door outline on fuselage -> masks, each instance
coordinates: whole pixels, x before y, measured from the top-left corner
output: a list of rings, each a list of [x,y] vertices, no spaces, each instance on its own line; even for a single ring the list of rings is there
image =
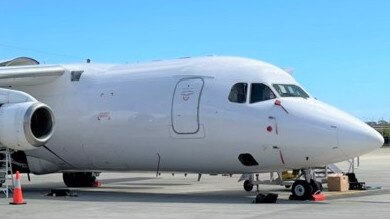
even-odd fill
[[[176,83],[174,91],[172,96],[171,111],[171,118],[172,130],[173,130],[175,134],[194,134],[198,133],[200,129],[199,112],[201,98],[204,86],[204,79],[201,77],[186,77],[188,78],[183,78],[181,79]],[[197,127],[195,131],[191,132],[181,132],[175,129],[174,115],[175,97],[177,93],[178,85],[184,81],[190,80],[194,80],[195,79],[200,79],[202,83],[201,87],[200,88],[197,103],[196,123]]]

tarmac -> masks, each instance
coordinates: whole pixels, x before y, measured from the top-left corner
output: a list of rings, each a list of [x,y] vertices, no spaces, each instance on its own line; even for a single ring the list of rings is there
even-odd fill
[[[305,201],[289,201],[290,190],[278,185],[260,185],[260,192],[265,193],[271,192],[279,194],[279,200],[274,204],[251,204],[257,193],[243,191],[242,182],[238,183],[239,175],[227,176],[217,176],[203,175],[199,183],[196,174],[180,174],[162,173],[157,179],[155,173],[102,173],[98,180],[103,184],[99,188],[77,188],[70,190],[78,196],[73,197],[47,196],[53,188],[65,188],[61,174],[52,174],[40,176],[31,175],[31,182],[28,182],[26,175],[22,174],[22,188],[26,205],[9,205],[11,198],[7,199],[1,196],[0,201],[0,218],[26,218],[30,219],[39,218],[152,218],[291,218],[390,218],[390,148],[382,148],[375,152],[360,157],[360,166],[355,170],[358,181],[363,181],[368,186],[382,188],[373,190],[340,192],[327,192],[325,187],[325,193],[327,200],[319,202]],[[270,174],[262,174],[261,177],[266,177]]]

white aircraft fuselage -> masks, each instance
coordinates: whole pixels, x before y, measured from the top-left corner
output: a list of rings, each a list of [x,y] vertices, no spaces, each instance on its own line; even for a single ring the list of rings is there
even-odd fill
[[[276,85],[293,85],[301,87],[292,76],[281,69],[266,63],[249,59],[229,57],[204,57],[152,62],[143,64],[109,65],[87,63],[71,65],[60,65],[68,71],[54,81],[30,86],[13,86],[12,89],[23,91],[51,107],[55,117],[55,132],[45,147],[25,151],[29,167],[33,173],[40,174],[62,171],[171,171],[202,173],[253,173],[320,166],[349,159],[377,149],[383,144],[383,138],[373,129],[361,121],[310,96],[282,96]],[[261,84],[272,90],[271,98],[250,104],[253,84]],[[236,83],[246,84],[246,94],[240,94],[245,101],[233,102],[228,99],[233,87]],[[72,72],[80,73],[79,78],[72,78]]]

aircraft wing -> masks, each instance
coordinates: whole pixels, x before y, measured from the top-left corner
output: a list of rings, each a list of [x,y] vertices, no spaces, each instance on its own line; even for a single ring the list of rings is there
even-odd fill
[[[28,86],[46,83],[53,81],[65,73],[66,69],[59,65],[38,65],[38,62],[34,62],[29,59],[25,58],[20,58],[4,62],[0,62],[0,87],[26,86]]]
[[[0,87],[18,86],[22,86],[35,85],[49,82],[53,81],[65,73],[66,69],[62,67],[57,65],[49,66],[45,66],[35,65],[37,66],[4,67],[0,67]]]

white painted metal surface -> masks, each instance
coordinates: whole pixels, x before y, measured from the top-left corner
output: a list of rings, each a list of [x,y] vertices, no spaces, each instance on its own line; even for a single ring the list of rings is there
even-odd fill
[[[291,75],[281,69],[266,63],[249,59],[230,57],[206,57],[126,65],[99,65],[91,64],[61,65],[66,72],[53,81],[32,86],[19,85],[13,88],[27,93],[51,107],[56,117],[56,131],[47,145],[51,152],[42,147],[35,150],[26,151],[29,166],[34,173],[40,174],[68,170],[155,171],[160,157],[160,171],[180,171],[202,173],[255,173],[325,165],[352,158],[379,148],[383,143],[383,138],[374,130],[361,121],[337,109],[311,97],[281,97],[274,88],[273,84],[291,84],[300,86]],[[275,94],[277,98],[254,103],[233,103],[228,100],[230,90],[234,84],[239,82],[266,84]],[[241,153],[250,153],[258,162],[259,166],[245,166],[237,159]],[[71,71],[83,71],[79,81],[71,81]],[[272,130],[268,131],[270,125]]]
[[[172,122],[174,131],[179,134],[194,134],[198,132],[199,128],[199,108],[201,96],[201,92],[203,87],[203,82],[202,78],[186,78],[179,81],[176,87],[173,99],[172,110]]]

